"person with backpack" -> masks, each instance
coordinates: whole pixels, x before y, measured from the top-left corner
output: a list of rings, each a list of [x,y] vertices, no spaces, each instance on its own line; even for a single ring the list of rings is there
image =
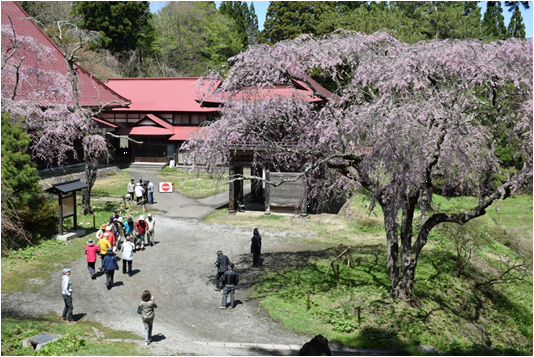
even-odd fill
[[[135,249],[134,245],[130,236],[127,236],[121,248],[122,254],[122,270],[123,274],[128,274],[129,277],[133,276],[132,275],[132,270],[133,254]],[[128,272],[126,269],[126,265],[128,265]]]

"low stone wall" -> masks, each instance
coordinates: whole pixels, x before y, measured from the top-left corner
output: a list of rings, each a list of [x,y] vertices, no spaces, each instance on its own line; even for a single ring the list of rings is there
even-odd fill
[[[42,186],[45,190],[51,187],[55,184],[78,179],[86,183],[86,177],[85,172],[82,167],[69,167],[64,170],[58,169],[54,172],[57,173],[53,176],[41,179],[40,182]],[[105,177],[116,174],[120,173],[120,168],[116,166],[106,166],[104,167],[99,167],[97,173],[97,179]],[[52,171],[48,171],[47,175],[52,173]]]

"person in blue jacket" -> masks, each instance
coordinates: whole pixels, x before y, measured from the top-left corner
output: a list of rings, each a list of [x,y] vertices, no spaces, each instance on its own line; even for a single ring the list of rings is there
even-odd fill
[[[109,290],[112,288],[114,280],[114,274],[115,270],[118,270],[119,268],[115,255],[112,249],[108,249],[104,258],[103,263],[103,267],[105,271],[106,277],[106,281],[107,289]]]

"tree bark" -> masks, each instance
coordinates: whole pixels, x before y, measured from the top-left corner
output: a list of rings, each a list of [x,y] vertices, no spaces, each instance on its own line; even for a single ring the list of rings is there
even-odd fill
[[[86,183],[89,187],[83,190],[82,197],[82,215],[92,214],[93,212],[91,205],[91,191],[95,181],[96,181],[99,160],[101,155],[96,159],[91,160],[91,154],[87,152],[84,152],[85,169]]]

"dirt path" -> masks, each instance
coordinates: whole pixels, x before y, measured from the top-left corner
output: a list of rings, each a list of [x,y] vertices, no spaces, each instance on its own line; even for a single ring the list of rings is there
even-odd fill
[[[156,245],[134,255],[133,266],[135,273],[130,279],[119,270],[116,274],[115,285],[111,291],[106,290],[104,274],[91,281],[83,258],[67,264],[72,270],[72,278],[74,289],[74,312],[77,319],[84,317],[115,329],[133,331],[142,337],[143,331],[141,319],[135,311],[142,291],[148,288],[154,295],[158,305],[154,326],[155,342],[147,347],[151,353],[162,355],[177,353],[208,355],[251,355],[272,354],[272,350],[220,347],[206,344],[214,342],[232,342],[270,344],[301,345],[314,336],[296,335],[268,317],[258,306],[258,301],[248,299],[253,277],[261,272],[251,266],[251,257],[249,245],[252,227],[247,228],[210,224],[194,219],[170,218],[156,214]],[[38,292],[13,293],[2,295],[2,314],[26,314],[31,316],[50,313],[60,314],[63,308],[63,302],[60,295],[61,269],[55,268],[48,281],[42,281]],[[240,283],[236,295],[238,305],[235,309],[219,310],[222,294],[214,290],[213,279],[215,275],[214,262],[219,248],[236,264],[236,269],[240,274]],[[304,240],[294,238],[287,232],[263,231],[265,266],[276,264],[275,260],[269,258],[269,253],[284,251],[295,252],[306,248]]]

